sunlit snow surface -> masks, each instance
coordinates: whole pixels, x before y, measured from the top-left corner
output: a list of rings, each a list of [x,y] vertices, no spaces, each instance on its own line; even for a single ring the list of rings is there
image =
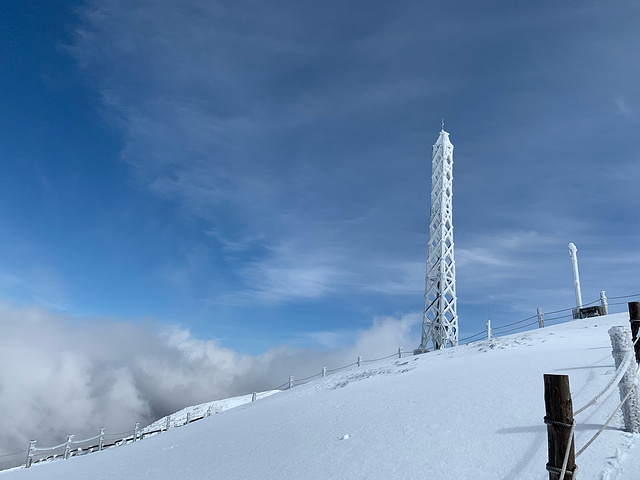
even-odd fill
[[[548,479],[545,469],[547,449],[542,377],[545,372],[569,374],[575,410],[590,400],[605,386],[614,372],[608,330],[612,325],[629,325],[627,313],[604,317],[587,319],[414,357],[390,360],[352,369],[225,411],[202,420],[131,444],[102,452],[5,473],[8,479],[83,479],[110,480],[123,478],[192,480],[210,478],[243,479],[385,479]],[[640,479],[640,456],[637,438],[622,431],[620,415],[578,459],[579,479]],[[620,401],[616,388],[611,395],[577,417],[576,442],[579,448],[595,433]]]

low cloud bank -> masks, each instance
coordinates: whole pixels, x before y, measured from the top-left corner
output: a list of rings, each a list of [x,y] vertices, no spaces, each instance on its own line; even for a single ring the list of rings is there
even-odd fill
[[[3,304],[0,308],[0,412],[0,455],[25,449],[30,439],[37,439],[40,445],[45,446],[63,442],[71,432],[81,439],[95,435],[103,425],[111,433],[130,430],[135,422],[147,423],[189,405],[273,388],[287,381],[290,374],[300,378],[318,373],[323,365],[332,368],[353,363],[359,354],[366,359],[389,355],[400,345],[408,349],[417,343],[415,331],[420,319],[418,313],[396,318],[375,318],[370,328],[357,332],[353,344],[340,350],[296,349],[282,345],[257,356],[240,354],[212,340],[197,339],[185,328],[147,323],[82,321],[36,308],[16,309]]]

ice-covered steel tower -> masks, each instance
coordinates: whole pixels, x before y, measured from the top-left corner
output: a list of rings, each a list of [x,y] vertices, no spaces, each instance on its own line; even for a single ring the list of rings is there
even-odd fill
[[[429,233],[428,256],[426,267],[425,296],[423,315],[422,337],[420,346],[416,349],[416,353],[427,352],[430,341],[434,349],[441,349],[447,346],[458,346],[458,324],[453,234],[452,213],[453,147],[449,139],[449,134],[444,130],[444,121],[437,142],[433,145],[432,158],[431,203]]]

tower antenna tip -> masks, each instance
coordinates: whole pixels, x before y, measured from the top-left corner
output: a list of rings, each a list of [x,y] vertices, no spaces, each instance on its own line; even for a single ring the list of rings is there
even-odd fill
[[[444,120],[442,117],[441,126],[441,131],[444,131]]]

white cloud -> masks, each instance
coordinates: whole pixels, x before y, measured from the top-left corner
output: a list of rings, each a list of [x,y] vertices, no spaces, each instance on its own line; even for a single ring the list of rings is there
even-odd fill
[[[25,448],[31,438],[43,446],[61,443],[70,432],[81,438],[92,436],[103,426],[112,432],[128,431],[136,421],[145,422],[176,411],[184,406],[275,387],[286,381],[290,375],[300,378],[316,373],[323,366],[334,368],[353,362],[358,355],[373,358],[389,355],[400,345],[410,349],[416,341],[410,333],[419,319],[418,315],[375,319],[371,328],[348,334],[345,341],[330,345],[331,332],[318,333],[316,345],[303,349],[280,346],[257,356],[242,354],[220,345],[217,341],[194,338],[189,330],[175,326],[75,320],[37,308],[18,309],[0,304],[0,326],[4,334],[0,337],[0,404],[3,414],[0,418],[0,453],[13,452]],[[326,346],[340,346],[339,350],[326,350]]]

